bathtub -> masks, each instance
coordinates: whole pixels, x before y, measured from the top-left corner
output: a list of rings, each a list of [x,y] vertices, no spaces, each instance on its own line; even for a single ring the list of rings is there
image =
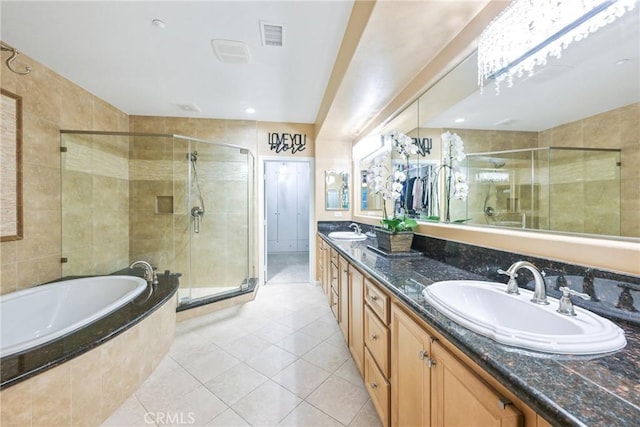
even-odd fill
[[[64,336],[109,314],[131,301],[144,291],[147,285],[146,281],[140,278],[131,276],[100,276],[55,282],[0,296],[0,358],[21,352]]]

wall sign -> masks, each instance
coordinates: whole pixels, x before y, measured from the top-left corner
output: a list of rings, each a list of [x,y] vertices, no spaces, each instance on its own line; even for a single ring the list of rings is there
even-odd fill
[[[424,157],[430,154],[432,147],[432,138],[412,138],[417,148],[418,154]]]
[[[275,133],[268,133],[268,142],[271,150],[277,153],[285,152],[289,151],[293,154],[304,151],[306,149],[307,139],[307,134]]]

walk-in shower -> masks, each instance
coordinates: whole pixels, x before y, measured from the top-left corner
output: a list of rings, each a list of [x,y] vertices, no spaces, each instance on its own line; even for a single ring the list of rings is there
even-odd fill
[[[469,187],[469,196],[465,202],[456,203],[455,218],[467,218],[467,223],[471,224],[597,234],[621,235],[621,203],[620,150],[613,149],[563,148],[551,147],[490,152],[467,155],[467,172]]]
[[[224,294],[228,295],[248,289],[256,276],[254,269],[254,159],[252,153],[242,147],[173,135],[62,131],[61,135],[62,163],[62,276],[70,276],[111,274],[125,269],[133,260],[144,259],[157,267],[160,275],[166,271],[180,275],[179,304],[185,307],[198,304]]]

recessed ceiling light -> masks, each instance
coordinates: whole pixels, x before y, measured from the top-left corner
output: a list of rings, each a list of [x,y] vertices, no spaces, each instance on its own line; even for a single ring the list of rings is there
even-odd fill
[[[249,114],[253,114],[257,111],[253,108],[250,107],[245,109],[245,112]]]
[[[622,65],[630,61],[630,60],[626,58],[622,58],[624,59],[621,59],[615,62],[616,65]]]
[[[463,118],[458,118],[453,121],[456,123],[462,123],[466,120]]]
[[[159,19],[154,19],[153,21],[152,19],[152,23],[156,28],[160,29],[164,29],[166,26],[165,22]]]

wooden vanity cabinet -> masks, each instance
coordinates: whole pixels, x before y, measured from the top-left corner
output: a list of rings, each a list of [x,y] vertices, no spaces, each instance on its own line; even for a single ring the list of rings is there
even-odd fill
[[[524,415],[513,403],[480,377],[477,373],[459,359],[430,331],[395,304],[391,306],[391,412],[392,426],[403,426],[414,425],[438,427],[453,426],[490,426],[513,427],[526,425]],[[536,426],[536,415],[527,407],[529,414],[527,426]]]
[[[317,236],[316,246],[317,250],[316,258],[316,278],[320,283],[323,291],[329,301],[331,297],[330,286],[330,246],[319,236]]]
[[[364,373],[364,282],[364,275],[351,265],[349,271],[350,278],[349,289],[349,340],[348,344],[355,363],[362,376]]]
[[[339,277],[338,284],[338,295],[339,299],[338,310],[339,311],[338,322],[340,328],[347,343],[349,342],[349,291],[350,283],[349,264],[347,260],[339,255],[338,260]]]
[[[391,386],[389,380],[389,358],[390,344],[389,319],[390,297],[369,279],[365,277],[364,284],[364,298],[365,302],[364,315],[364,352],[365,356],[364,377],[365,383],[382,424],[385,427],[390,425],[390,394]]]

